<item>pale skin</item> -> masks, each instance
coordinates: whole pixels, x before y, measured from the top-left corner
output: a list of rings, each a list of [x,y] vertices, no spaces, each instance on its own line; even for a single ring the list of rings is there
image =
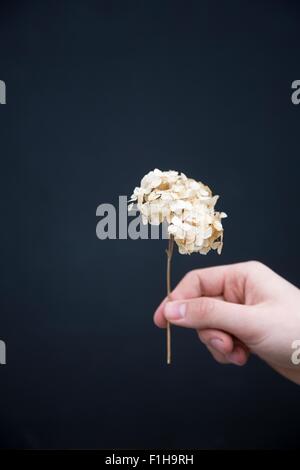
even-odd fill
[[[294,365],[291,359],[293,342],[300,339],[300,290],[260,262],[250,261],[249,262],[195,270],[188,273],[175,288],[171,294],[172,301],[164,300],[157,309],[154,315],[154,321],[157,326],[165,329],[167,320],[174,325],[194,329],[216,361],[223,364],[234,364],[240,366],[246,364],[250,354],[255,354],[263,360],[280,374],[294,382],[300,385],[300,364]]]

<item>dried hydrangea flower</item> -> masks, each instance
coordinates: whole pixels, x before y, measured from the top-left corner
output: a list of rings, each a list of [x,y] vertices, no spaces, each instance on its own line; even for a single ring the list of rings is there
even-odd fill
[[[162,171],[156,168],[143,177],[139,187],[135,188],[130,200],[129,212],[136,202],[144,224],[158,225],[167,220],[169,237],[167,282],[168,286],[168,294],[170,294],[170,264],[173,248],[173,241],[175,241],[181,254],[189,254],[194,253],[207,254],[211,249],[216,250],[220,255],[223,244],[223,232],[222,219],[227,217],[225,213],[215,211],[215,206],[219,196],[213,196],[209,187],[176,171]],[[168,363],[170,363],[170,327],[168,323]]]
[[[156,169],[147,174],[141,181],[141,186],[135,188],[134,192],[130,199],[130,203],[136,202],[142,216],[143,223],[158,225],[165,220],[169,223],[168,230],[169,234],[173,236],[181,254],[190,254],[194,252],[206,254],[212,249],[221,253],[223,242],[223,232],[222,219],[227,215],[223,212],[215,212],[215,205],[219,196],[213,196],[210,188],[202,183],[186,177],[183,173],[179,173],[175,171],[161,171]],[[130,211],[133,204],[129,208]]]

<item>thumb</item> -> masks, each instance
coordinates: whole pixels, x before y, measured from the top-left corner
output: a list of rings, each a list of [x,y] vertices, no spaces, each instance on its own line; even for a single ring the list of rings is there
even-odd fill
[[[257,327],[257,318],[254,307],[232,303],[208,297],[201,297],[193,299],[181,301],[175,301],[167,302],[164,307],[164,314],[167,320],[176,325],[199,330],[210,328],[222,330],[227,332],[243,340],[255,339]]]

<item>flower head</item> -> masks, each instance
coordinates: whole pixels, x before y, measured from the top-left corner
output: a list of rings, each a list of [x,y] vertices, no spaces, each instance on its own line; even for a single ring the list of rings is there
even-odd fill
[[[223,232],[222,219],[227,217],[225,212],[215,212],[215,205],[219,196],[213,196],[209,187],[176,171],[163,171],[156,169],[144,176],[140,183],[140,187],[136,187],[130,199],[129,212],[135,202],[141,214],[143,223],[157,225],[164,221],[168,222],[168,234],[173,236],[181,254],[189,254],[196,252],[207,254],[211,249],[217,250],[220,255],[223,244]]]

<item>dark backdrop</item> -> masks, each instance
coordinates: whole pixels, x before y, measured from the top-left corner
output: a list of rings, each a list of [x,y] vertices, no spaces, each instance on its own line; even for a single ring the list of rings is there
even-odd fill
[[[223,256],[174,256],[174,283],[192,268],[253,259],[261,260],[294,283],[299,283],[298,247],[299,217],[299,130],[300,108],[291,103],[291,82],[300,78],[299,45],[299,7],[297,1],[129,1],[0,1],[0,79],[7,81],[7,105],[0,105],[1,203],[1,229],[0,338],[7,343],[7,365],[0,367],[0,443],[2,447],[51,448],[165,448],[259,448],[294,447],[299,444],[300,390],[253,357],[244,369],[216,364],[191,330],[173,330],[173,366],[165,366],[165,335],[152,323],[152,312],[165,294],[165,241],[101,241],[96,238],[96,207],[103,202],[117,203],[119,194],[129,195],[142,176],[152,168],[175,169],[208,183],[221,198],[218,206],[230,215],[225,224],[225,246]]]

